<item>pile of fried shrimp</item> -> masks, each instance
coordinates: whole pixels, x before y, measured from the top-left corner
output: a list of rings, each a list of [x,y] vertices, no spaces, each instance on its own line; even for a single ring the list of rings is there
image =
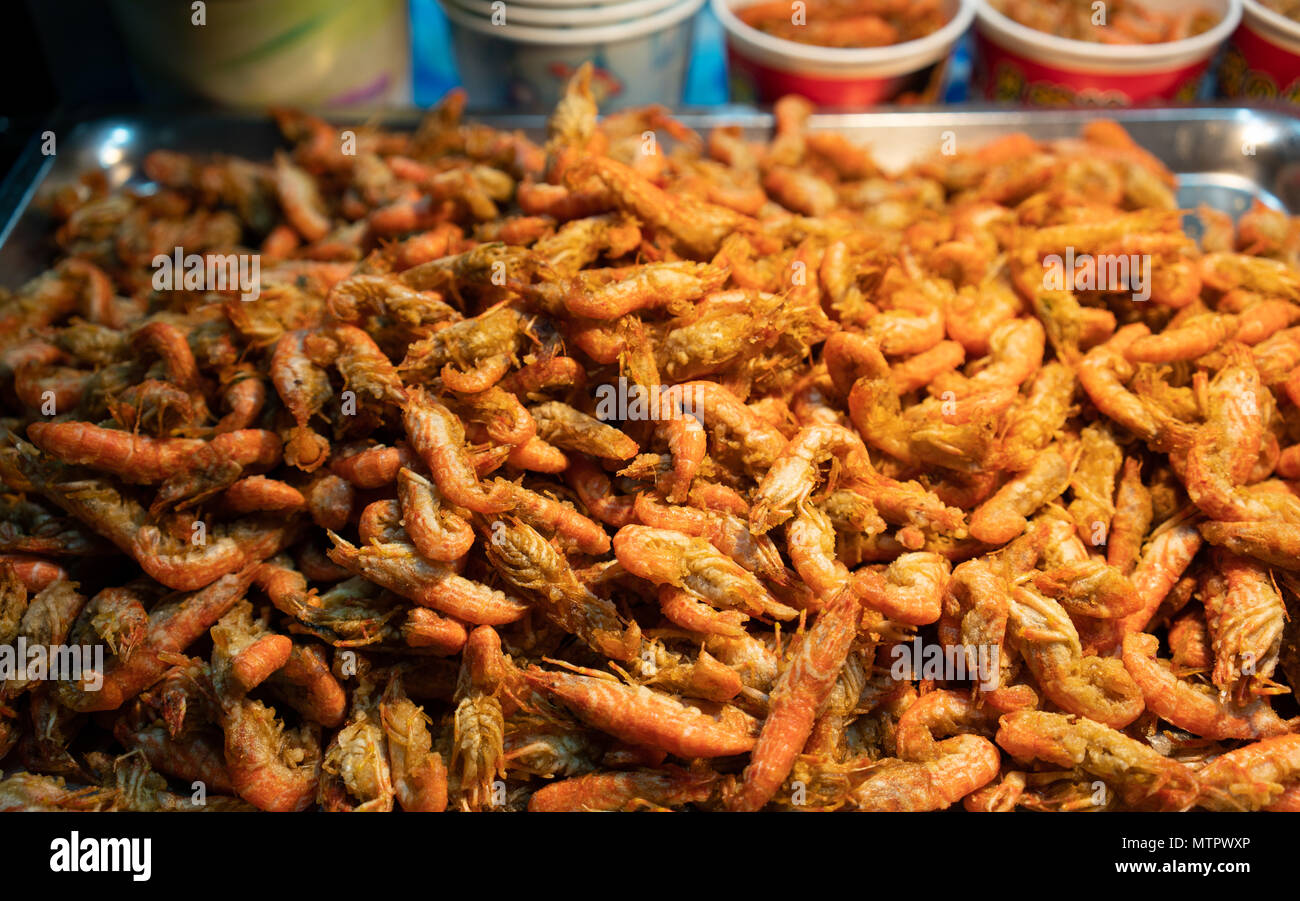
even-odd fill
[[[1041,143],[1018,133],[884,175],[863,145],[808,128],[809,104],[787,97],[765,144],[724,126],[700,136],[655,107],[598,117],[584,69],[550,119],[545,144],[461,120],[464,97],[452,94],[412,133],[340,129],[299,113],[276,114],[290,145],[269,163],[155,150],[142,164],[156,191],[110,191],[93,175],[51,194],[59,262],[3,298],[0,645],[102,647],[103,671],[0,683],[0,809],[577,810],[1295,809],[1300,803],[1300,737],[1292,693],[1300,668],[1287,610],[1300,588],[1300,226],[1262,204],[1233,220],[1202,208],[1197,240],[1185,234],[1171,174],[1112,121],[1090,121],[1078,137]],[[156,287],[156,256],[260,254],[260,289]],[[1067,280],[1050,278],[1054,258],[1073,261]],[[1135,260],[1124,284],[1107,260]]]

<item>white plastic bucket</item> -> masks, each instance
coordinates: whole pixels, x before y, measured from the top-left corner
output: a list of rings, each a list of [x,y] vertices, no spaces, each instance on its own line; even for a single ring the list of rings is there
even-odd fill
[[[604,7],[624,5],[632,0],[506,0],[511,10],[517,7],[526,7],[536,9],[550,9],[554,10],[590,7]]]
[[[628,22],[665,10],[682,0],[629,0],[601,5],[560,8],[530,7],[511,0],[507,3],[503,0],[443,0],[444,5],[454,4],[469,14],[491,21],[494,16],[500,14],[505,23],[553,28],[576,28]]]
[[[681,0],[667,8],[634,21],[575,28],[549,28],[509,23],[497,26],[451,2],[444,2],[460,75],[473,106],[507,108],[525,112],[549,112],[559,100],[570,76],[587,60],[596,66],[592,85],[604,110],[651,104],[679,104],[691,50],[694,17],[705,0]]]

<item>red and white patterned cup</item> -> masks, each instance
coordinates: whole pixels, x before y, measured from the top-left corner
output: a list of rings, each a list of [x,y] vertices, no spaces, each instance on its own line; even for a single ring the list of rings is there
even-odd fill
[[[823,108],[862,108],[890,102],[934,102],[953,45],[969,27],[974,15],[973,0],[943,0],[948,20],[939,30],[919,39],[885,47],[847,48],[813,46],[772,36],[741,21],[734,11],[762,0],[711,0],[712,8],[725,29],[733,102],[771,103],[787,94],[800,94]]]
[[[976,0],[975,51],[972,74],[977,92],[987,99],[1045,106],[1082,105],[1119,106],[1166,101],[1193,101],[1200,82],[1217,49],[1235,29],[1242,16],[1242,0],[1145,0],[1153,8],[1183,9],[1190,1],[1201,5],[1220,16],[1214,27],[1198,35],[1177,41],[1139,45],[1113,45],[1064,38],[1026,27],[994,9],[986,0]]]
[[[1281,100],[1292,103],[1300,103],[1300,24],[1269,9],[1254,0],[1245,0],[1242,22],[1232,36],[1218,73],[1219,92],[1223,97],[1257,100]]]

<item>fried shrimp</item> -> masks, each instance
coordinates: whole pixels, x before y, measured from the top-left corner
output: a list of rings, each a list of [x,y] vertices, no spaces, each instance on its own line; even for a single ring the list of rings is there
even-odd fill
[[[185,786],[203,782],[210,807],[283,811],[860,810],[1300,809],[1300,765],[1291,700],[1300,669],[1300,277],[1300,224],[1262,202],[1234,217],[1202,207],[1199,240],[1186,233],[1174,175],[1113,121],[1089,120],[1075,137],[1016,134],[890,167],[793,95],[775,104],[771,136],[732,124],[699,135],[661,106],[599,114],[599,72],[586,63],[571,77],[542,138],[465,119],[466,93],[453,91],[412,131],[274,110],[285,147],[263,160],[158,149],[50,190],[50,268],[0,292],[0,646],[91,648],[105,663],[73,674],[0,674],[0,809],[191,809]],[[935,2],[814,0],[796,38],[826,44],[891,45],[942,25]],[[1194,15],[1143,16],[1116,8],[1108,41],[1185,35],[1201,25]],[[206,268],[163,285],[153,261],[183,249]],[[741,12],[762,28],[790,36],[789,9],[764,1]],[[222,262],[259,250],[256,300]]]

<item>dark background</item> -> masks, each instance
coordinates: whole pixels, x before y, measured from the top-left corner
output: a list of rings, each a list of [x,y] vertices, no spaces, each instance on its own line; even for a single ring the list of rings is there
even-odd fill
[[[0,0],[0,134],[0,178],[7,172],[18,151],[56,108],[72,109],[101,104],[129,103],[139,99],[123,44],[106,3],[101,0]]]

